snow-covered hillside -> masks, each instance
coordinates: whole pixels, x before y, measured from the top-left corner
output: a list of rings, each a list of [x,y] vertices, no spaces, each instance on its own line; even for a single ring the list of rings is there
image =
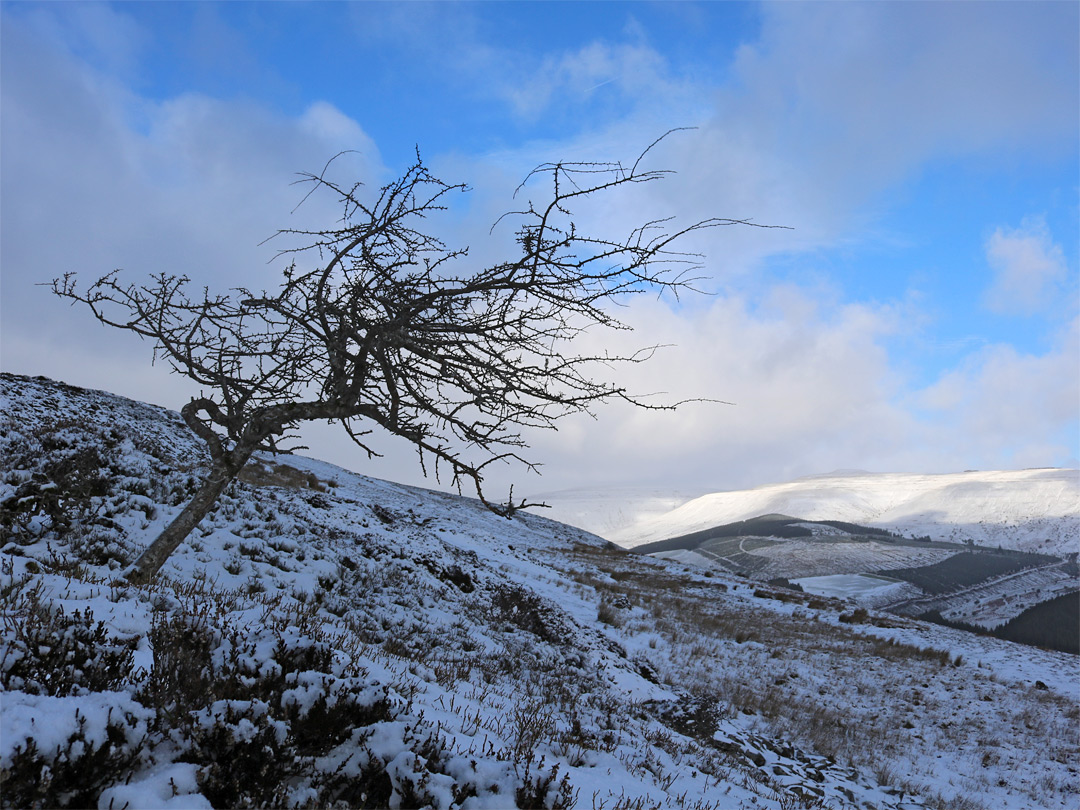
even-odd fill
[[[174,412],[48,381],[0,374],[0,764],[4,807],[193,808],[249,806],[291,807],[588,808],[608,810],[766,808],[1070,808],[1080,790],[1077,658],[898,618],[853,610],[851,605],[623,552],[596,537],[531,514],[501,519],[471,500],[379,481],[299,456],[261,457],[146,588],[117,582],[117,574],[182,506],[205,467],[201,449]]]
[[[646,543],[769,514],[780,514],[810,520],[839,520],[893,530],[907,536],[928,536],[936,540],[972,540],[979,544],[1061,555],[1080,551],[1080,469],[1033,469],[1016,471],[972,472],[939,475],[844,473],[805,477],[788,483],[768,485],[747,490],[711,493],[691,500],[665,514],[649,516],[602,535],[628,549]]]

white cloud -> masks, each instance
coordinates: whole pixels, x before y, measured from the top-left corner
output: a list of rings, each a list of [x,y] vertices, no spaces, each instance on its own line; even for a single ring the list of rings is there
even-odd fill
[[[636,483],[734,488],[852,466],[877,471],[946,472],[972,468],[997,469],[1030,466],[1075,466],[1077,462],[1077,407],[1080,400],[1080,334],[1076,320],[1058,334],[1052,348],[1044,354],[1023,354],[1005,344],[982,348],[927,388],[916,391],[898,371],[886,348],[888,339],[911,318],[904,309],[823,303],[805,290],[787,286],[759,307],[739,298],[715,298],[709,306],[690,313],[644,297],[632,303],[624,318],[637,329],[603,341],[625,353],[648,342],[672,343],[646,364],[622,370],[618,379],[637,392],[667,391],[666,402],[694,396],[727,400],[734,404],[690,403],[673,412],[650,412],[619,405],[602,407],[596,420],[572,418],[568,434],[534,436],[533,456],[545,463],[544,478],[519,480],[518,492],[537,492],[603,483]]]
[[[63,305],[39,284],[75,270],[88,282],[119,266],[134,280],[158,272],[189,275],[195,285],[261,287],[275,284],[277,270],[268,266],[277,245],[260,245],[274,230],[338,215],[314,201],[290,215],[304,193],[291,185],[297,171],[319,171],[330,156],[343,149],[357,150],[340,167],[377,183],[384,173],[378,150],[360,127],[327,103],[316,103],[298,117],[283,116],[251,103],[229,103],[192,93],[157,103],[135,96],[124,84],[77,59],[25,20],[5,17],[3,33],[2,115],[3,239],[2,339],[0,353],[5,370],[59,376],[74,384],[105,388],[153,401],[185,387],[159,369],[146,371],[151,347],[99,326],[89,313]],[[169,399],[162,403],[177,407],[183,400]]]
[[[670,402],[696,397],[727,401],[690,403],[672,412],[645,411],[618,404],[601,408],[596,421],[575,418],[571,422],[573,444],[544,434],[535,437],[535,455],[546,462],[545,479],[531,484],[535,490],[599,480],[613,482],[647,481],[724,486],[819,471],[822,466],[849,466],[852,458],[884,461],[911,427],[910,419],[892,403],[900,382],[891,370],[881,340],[896,328],[898,313],[886,308],[821,304],[801,289],[785,286],[758,307],[741,298],[714,297],[709,304],[691,311],[643,296],[631,302],[623,317],[635,332],[589,337],[625,356],[646,343],[669,344],[645,364],[618,368],[618,379],[633,393],[667,392],[656,401]]]
[[[146,34],[131,17],[103,2],[80,2],[69,7],[64,14],[56,14],[41,8],[20,9],[21,17],[18,25],[32,29],[36,35],[49,44],[64,49],[109,73],[122,75],[129,79],[137,78],[139,62],[149,47],[150,41]]]
[[[994,272],[994,278],[984,297],[985,305],[996,313],[1030,315],[1041,310],[1053,301],[1067,275],[1066,261],[1061,246],[1054,243],[1045,221],[1038,219],[1028,219],[1017,229],[997,228],[986,242],[987,261]]]
[[[866,201],[940,151],[1075,132],[1075,91],[1039,53],[1022,51],[1006,37],[1020,12],[991,6],[968,39],[969,12],[927,5],[782,4],[768,7],[762,43],[744,51],[737,67],[744,89],[718,93],[701,129],[673,137],[658,148],[652,164],[679,174],[585,210],[581,227],[621,236],[645,217],[676,215],[683,224],[708,216],[751,217],[797,230],[717,229],[683,245],[708,254],[706,267],[723,295],[676,305],[641,296],[623,314],[636,331],[605,336],[607,346],[626,354],[645,344],[675,344],[644,365],[622,369],[631,391],[728,400],[732,405],[693,403],[672,414],[606,406],[595,420],[573,418],[558,432],[529,437],[545,478],[493,477],[495,497],[514,479],[519,493],[607,481],[662,481],[672,484],[743,486],[841,467],[887,470],[954,470],[968,467],[1066,463],[1075,457],[1077,338],[1075,323],[1044,356],[1026,355],[1002,344],[973,355],[926,390],[913,392],[888,353],[889,340],[919,316],[898,305],[846,302],[840,290],[779,286],[751,273],[767,255],[833,245],[856,234]],[[329,102],[316,102],[298,117],[284,116],[260,106],[189,94],[155,104],[17,24],[6,22],[3,47],[3,367],[178,406],[188,390],[183,381],[147,367],[150,349],[99,327],[87,313],[62,306],[34,283],[77,269],[91,278],[121,265],[135,277],[158,271],[183,272],[216,287],[274,285],[273,246],[258,246],[273,229],[324,214],[316,205],[288,215],[301,195],[288,185],[297,170],[316,170],[339,149],[359,149],[348,169],[370,183],[385,178],[379,152],[358,123]],[[451,245],[472,244],[477,262],[494,255],[483,237],[525,171],[544,159],[628,159],[668,125],[695,122],[663,120],[665,92],[678,89],[688,110],[705,96],[702,89],[676,86],[656,53],[640,45],[595,45],[549,57],[534,84],[513,85],[522,111],[536,114],[562,96],[586,96],[605,80],[639,102],[564,144],[529,144],[496,156],[435,158],[447,181],[466,180],[477,189],[461,210],[451,210]],[[1061,251],[1035,223],[997,232],[986,245],[1000,287],[1014,303],[1041,302],[1060,279]],[[408,446],[383,444],[393,455],[368,467],[337,430],[307,430],[313,454],[395,480],[421,480]],[[1039,28],[1037,40],[1062,36]],[[487,54],[489,67],[505,55]]]
[[[599,41],[593,41],[574,51],[548,55],[526,73],[520,70],[514,71],[497,85],[517,115],[527,120],[535,120],[548,113],[553,105],[565,107],[587,106],[595,121],[597,110],[612,102],[612,93],[617,94],[617,104],[625,111],[647,100],[662,98],[674,109],[688,90],[668,74],[666,61],[653,49],[644,43],[616,44]]]
[[[928,161],[1034,144],[1048,153],[1073,153],[1080,114],[1075,87],[1077,48],[1074,32],[1051,7],[1010,4],[901,4],[783,3],[764,5],[761,38],[738,51],[732,72],[735,80],[721,87],[697,86],[675,75],[660,54],[640,39],[623,44],[602,41],[548,55],[539,68],[523,58],[517,68],[496,72],[513,110],[555,115],[559,105],[613,77],[631,77],[617,109],[596,104],[580,115],[579,135],[563,145],[544,144],[548,151],[572,159],[627,159],[639,145],[673,126],[698,125],[700,129],[670,138],[656,154],[652,164],[677,171],[675,177],[604,207],[607,221],[632,221],[643,211],[678,214],[683,222],[710,216],[741,218],[794,228],[786,233],[737,230],[715,231],[689,244],[711,257],[709,270],[718,276],[746,274],[765,256],[830,247],[864,238],[880,212],[883,192],[916,174]],[[501,53],[489,51],[485,58],[498,62]]]
[[[1053,4],[880,4],[778,3],[764,5],[761,41],[743,48],[737,64],[743,90],[739,97],[750,111],[758,111],[753,126],[767,120],[783,128],[769,133],[775,142],[804,152],[830,151],[839,159],[825,169],[844,173],[845,165],[863,173],[873,163],[880,173],[902,168],[932,152],[955,152],[1032,139],[1070,149],[1074,143],[1078,106],[1074,79],[1077,69],[1076,8],[1066,15]]]
[[[916,175],[928,162],[1034,145],[1048,154],[1074,154],[1080,109],[1076,92],[1077,54],[1075,7],[1065,18],[1050,4],[773,3],[762,6],[763,22],[759,39],[740,48],[732,73],[734,80],[717,90],[712,112],[694,147],[684,151],[679,182],[688,206],[795,227],[783,249],[834,248],[840,241],[864,237],[882,208],[884,192]]]
[[[1002,468],[1017,466],[1056,466],[1077,464],[1077,412],[1080,401],[1080,319],[1075,318],[1057,334],[1053,348],[1043,355],[1024,354],[1005,344],[989,346],[969,356],[961,366],[949,372],[915,397],[915,404],[927,410],[928,435],[947,456],[968,460],[969,467]]]
[[[316,101],[307,108],[300,120],[302,126],[319,140],[345,145],[350,144],[355,148],[366,146],[375,155],[373,143],[357,122],[326,101]]]

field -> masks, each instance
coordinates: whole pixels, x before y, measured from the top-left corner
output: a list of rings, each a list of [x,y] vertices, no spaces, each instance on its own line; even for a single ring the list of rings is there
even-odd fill
[[[1059,562],[1058,558],[1036,554],[984,552],[980,553],[958,554],[935,564],[916,568],[901,568],[878,571],[884,576],[908,581],[930,594],[944,594],[988,580],[1000,577],[1026,569]]]
[[[949,544],[897,541],[877,536],[853,536],[838,532],[791,539],[784,539],[753,536],[718,537],[709,539],[693,548],[675,547],[654,553],[665,557],[689,552],[700,565],[764,580],[783,578],[791,579],[832,575],[872,573],[882,568],[926,566],[955,555],[960,547]]]
[[[1042,604],[1078,589],[1076,563],[1048,555],[899,537],[883,532],[863,535],[861,526],[833,521],[797,521],[775,514],[638,547],[657,556],[762,581],[787,579],[816,594],[852,600],[862,605],[978,631],[995,631]],[[1045,633],[1034,627],[1047,616],[1058,616],[1060,609],[1048,608],[1046,613],[1036,612],[1014,632],[1013,640],[1039,644]],[[733,534],[736,530],[758,532],[779,531],[774,536]],[[1066,632],[1051,628],[1050,637],[1060,640]],[[1054,649],[1071,649],[1071,645],[1053,642]]]
[[[1076,654],[1080,653],[1080,591],[1074,591],[1034,606],[1006,624],[996,635],[1001,638]]]
[[[903,582],[878,576],[855,574],[810,577],[798,579],[793,581],[807,592],[820,595],[854,599],[860,602],[868,598],[886,598],[904,586]]]

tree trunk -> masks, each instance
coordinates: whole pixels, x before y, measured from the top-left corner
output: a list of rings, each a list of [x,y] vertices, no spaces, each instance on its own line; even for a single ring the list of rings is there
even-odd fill
[[[209,511],[228,484],[235,478],[244,465],[233,465],[220,461],[216,461],[207,477],[191,500],[180,513],[145,550],[123,577],[132,584],[146,584],[158,571],[170,555],[185,539]]]

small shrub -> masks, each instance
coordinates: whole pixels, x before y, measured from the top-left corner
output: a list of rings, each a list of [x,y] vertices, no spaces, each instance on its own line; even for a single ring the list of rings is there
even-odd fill
[[[298,762],[287,745],[288,731],[286,725],[272,720],[264,703],[249,701],[222,701],[199,712],[186,740],[188,748],[178,760],[202,764],[198,776],[199,789],[214,807],[286,806],[287,782],[281,777],[286,773],[295,777],[304,765]]]
[[[104,471],[109,467],[96,444],[82,442],[82,437],[70,430],[73,426],[64,422],[43,426],[33,441],[25,441],[19,448],[10,448],[4,461],[8,468],[30,471],[29,479],[21,483],[12,496],[0,503],[0,541],[30,542],[43,531],[68,531],[76,524],[92,524],[96,518],[110,489],[110,481]]]
[[[20,592],[13,609],[4,619],[4,638],[0,645],[0,683],[5,691],[21,691],[35,695],[63,696],[101,691],[116,691],[131,675],[133,656],[139,638],[119,640],[110,637],[103,621],[95,624],[92,611],[88,609],[67,615],[61,607],[53,608],[42,602],[40,590],[33,589]]]
[[[515,792],[516,806],[522,810],[571,810],[577,805],[578,793],[573,788],[567,775],[559,779],[559,765],[555,765],[548,770],[544,769],[545,762],[542,758],[537,766],[538,773],[532,774],[533,759],[525,763],[525,771]]]
[[[839,621],[843,623],[854,624],[866,624],[869,620],[869,613],[865,608],[859,607],[849,613],[844,613],[839,616]]]
[[[430,559],[419,559],[418,562],[440,580],[448,584],[454,585],[460,591],[467,594],[475,591],[476,584],[471,574],[456,564],[445,567]]]
[[[532,761],[539,744],[552,741],[556,730],[556,725],[553,707],[538,702],[518,704],[513,711],[510,725],[513,759],[515,763]]]
[[[370,508],[375,517],[386,526],[392,526],[399,520],[399,515],[392,510],[377,503],[371,503]]]
[[[309,489],[324,493],[326,489],[320,480],[312,473],[302,471],[282,463],[276,463],[272,467],[260,461],[256,460],[248,464],[240,473],[239,480],[247,484],[259,487],[273,486],[294,489]]]
[[[145,704],[156,709],[159,725],[170,726],[196,709],[212,702],[214,691],[214,674],[210,657],[221,637],[210,625],[206,616],[179,613],[171,616],[156,616],[149,635],[153,656],[153,663],[149,678],[144,685],[140,696]]]
[[[498,583],[492,597],[492,606],[496,619],[510,624],[535,635],[542,640],[550,643],[559,642],[564,636],[564,624],[555,607],[530,590],[523,587],[507,583]]]
[[[386,687],[366,684],[362,672],[337,666],[331,644],[306,638],[292,628],[274,627],[219,630],[205,614],[180,613],[157,621],[151,631],[155,665],[140,697],[157,711],[157,723],[182,749],[179,760],[199,764],[199,788],[216,807],[288,806],[291,787],[306,782],[318,792],[317,806],[331,805],[340,800],[364,802],[388,800],[384,764],[376,759],[356,773],[321,773],[319,760],[345,741],[360,749],[374,724],[393,720],[397,715]],[[266,633],[278,635],[269,659],[265,652]]]
[[[686,736],[703,741],[712,741],[722,715],[720,707],[722,702],[719,695],[710,693],[698,695],[687,695],[661,710],[660,717],[675,731]]]
[[[0,808],[76,808],[95,807],[102,790],[132,774],[141,762],[146,741],[145,726],[136,715],[128,712],[108,710],[103,728],[96,728],[76,707],[74,716],[76,727],[64,743],[52,751],[40,751],[34,739],[28,737],[22,744],[16,744],[10,763],[0,768],[0,782],[4,786],[0,797]]]
[[[614,627],[620,627],[622,624],[622,620],[616,609],[609,603],[604,601],[599,604],[597,614],[597,620],[602,623]]]
[[[240,574],[244,569],[244,561],[237,556],[232,556],[222,566],[225,571],[230,574],[235,576]]]

